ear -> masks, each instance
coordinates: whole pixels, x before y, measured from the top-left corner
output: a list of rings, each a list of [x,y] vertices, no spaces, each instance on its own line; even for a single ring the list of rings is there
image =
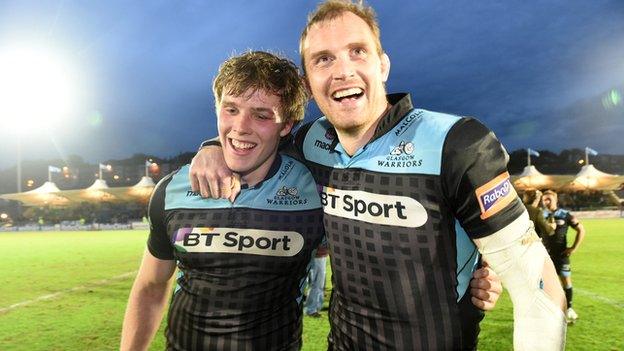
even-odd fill
[[[306,90],[307,96],[308,94],[309,101],[311,101],[314,99],[312,94],[310,85],[306,75],[304,74],[301,78],[301,80],[303,83]]]
[[[386,53],[383,53],[380,58],[381,60],[381,68],[382,80],[385,84],[388,79],[391,65],[389,57]]]
[[[291,131],[294,124],[294,123],[291,119],[290,121],[283,123],[282,129],[280,132],[280,137],[283,137],[289,134]]]

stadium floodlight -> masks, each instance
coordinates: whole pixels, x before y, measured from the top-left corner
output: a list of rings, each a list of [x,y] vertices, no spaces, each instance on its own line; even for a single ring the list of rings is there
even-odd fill
[[[61,60],[57,58],[52,52],[25,47],[18,47],[8,48],[0,47],[0,102],[0,120],[3,129],[13,131],[17,136],[17,193],[21,192],[21,139],[25,133],[35,130],[44,131],[58,124],[72,109],[75,95],[70,72]]]
[[[11,48],[0,51],[0,96],[2,100],[0,107],[0,115],[3,121],[3,127],[21,133],[35,129],[46,130],[50,127],[57,125],[72,109],[75,95],[70,77],[71,73],[61,60],[56,57],[53,53],[29,48]]]

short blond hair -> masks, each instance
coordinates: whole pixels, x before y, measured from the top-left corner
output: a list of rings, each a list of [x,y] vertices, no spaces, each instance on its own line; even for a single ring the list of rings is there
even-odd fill
[[[291,122],[295,124],[303,120],[308,96],[303,80],[295,64],[291,61],[276,54],[262,51],[250,51],[243,54],[229,58],[219,67],[218,73],[213,82],[213,92],[215,99],[215,105],[217,109],[224,93],[235,96],[240,96],[249,90],[262,90],[280,97],[280,112],[283,118],[281,122]]]
[[[346,12],[351,12],[363,20],[369,27],[373,34],[378,54],[382,56],[383,52],[380,37],[380,30],[376,14],[372,7],[364,5],[363,1],[354,2],[351,0],[327,0],[320,4],[315,11],[309,14],[307,23],[300,37],[299,49],[301,60],[301,66],[305,74],[305,65],[303,47],[309,31],[313,25],[321,22],[334,19],[340,16]]]

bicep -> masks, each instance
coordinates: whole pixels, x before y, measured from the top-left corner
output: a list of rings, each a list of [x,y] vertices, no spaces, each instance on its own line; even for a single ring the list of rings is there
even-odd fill
[[[146,249],[144,253],[142,261],[137,278],[137,280],[145,284],[166,284],[171,278],[175,270],[176,265],[174,260],[162,260],[152,255],[149,250]]]
[[[511,184],[507,168],[507,155],[505,150],[493,133],[479,122],[473,119],[463,119],[451,128],[445,141],[442,157],[442,171],[441,175],[443,191],[446,199],[455,216],[470,236],[474,238],[485,236],[499,230],[518,217],[524,212],[524,206],[517,196]]]

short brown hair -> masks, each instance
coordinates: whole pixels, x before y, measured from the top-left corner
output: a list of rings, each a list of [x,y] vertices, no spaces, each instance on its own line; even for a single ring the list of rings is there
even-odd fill
[[[291,61],[272,53],[261,51],[250,51],[243,54],[229,58],[219,67],[218,73],[213,82],[213,92],[215,99],[215,105],[217,109],[224,93],[235,96],[240,96],[250,89],[257,90],[262,90],[280,97],[280,112],[283,116],[282,122],[294,122],[295,124],[303,119],[308,98],[307,92],[300,74],[295,64]]]
[[[300,37],[299,49],[301,60],[301,67],[305,73],[305,67],[303,47],[306,38],[310,29],[313,25],[327,20],[331,20],[341,16],[344,12],[350,12],[361,18],[370,28],[375,38],[375,42],[379,56],[383,53],[380,37],[380,30],[375,11],[369,6],[364,5],[362,0],[355,3],[350,0],[328,0],[318,5],[315,11],[309,14],[307,23]]]

